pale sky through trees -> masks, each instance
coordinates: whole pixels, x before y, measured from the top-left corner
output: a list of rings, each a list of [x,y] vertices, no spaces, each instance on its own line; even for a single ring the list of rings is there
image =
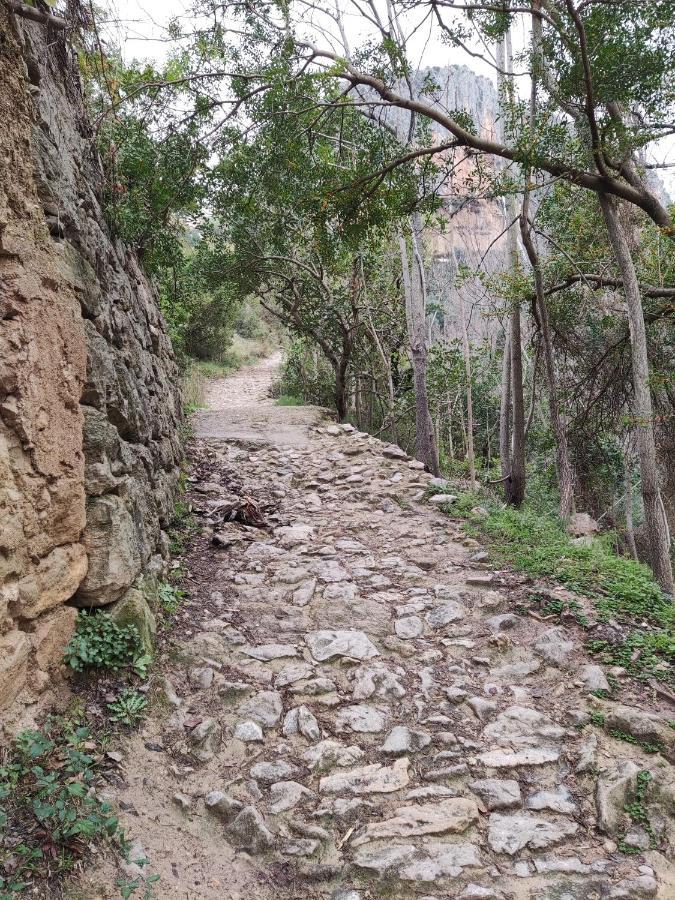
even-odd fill
[[[103,0],[102,6],[108,15],[102,30],[109,39],[120,48],[124,61],[128,63],[135,59],[162,63],[175,43],[168,37],[167,27],[172,19],[178,18],[185,29],[192,18],[193,0]],[[444,66],[463,64],[479,74],[487,77],[496,85],[496,77],[493,69],[485,62],[458,48],[448,47],[439,40],[437,32],[426,24],[417,30],[412,23],[409,49],[413,64],[420,67]],[[649,161],[653,163],[675,163],[675,135],[650,145]],[[526,45],[526,20],[521,16],[512,28],[515,54]],[[362,23],[353,15],[345,15],[345,27],[349,40],[356,45],[363,36],[359,30]],[[666,168],[657,172],[673,199],[675,195],[675,168]],[[470,48],[485,55],[494,53],[494,48],[476,46]],[[521,78],[519,86],[523,97],[529,89],[528,78]],[[333,0],[325,0],[328,7],[333,8]]]

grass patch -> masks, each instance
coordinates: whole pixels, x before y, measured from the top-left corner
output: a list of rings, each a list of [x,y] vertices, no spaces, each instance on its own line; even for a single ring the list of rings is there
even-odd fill
[[[535,578],[551,578],[573,591],[592,599],[599,621],[606,621],[612,618],[632,626],[631,632],[621,644],[610,644],[604,641],[589,641],[587,647],[592,652],[601,654],[607,662],[623,666],[630,674],[640,677],[656,677],[670,682],[673,677],[671,665],[675,662],[675,612],[671,599],[660,590],[647,566],[616,554],[612,547],[610,537],[596,539],[591,547],[574,545],[557,516],[538,512],[527,506],[517,509],[498,504],[478,492],[463,492],[449,511],[451,515],[467,519],[465,527],[468,533],[482,540],[496,564],[508,565]],[[488,517],[471,515],[471,508],[481,505],[488,510]],[[576,611],[550,608],[547,612],[563,614]],[[588,624],[576,617],[581,625]]]
[[[304,401],[300,398],[288,394],[284,394],[276,398],[275,405],[288,407],[305,406]]]

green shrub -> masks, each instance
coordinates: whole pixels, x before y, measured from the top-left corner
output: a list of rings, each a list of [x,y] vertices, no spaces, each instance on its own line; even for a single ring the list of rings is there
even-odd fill
[[[133,667],[136,661],[141,659],[144,655],[138,629],[133,625],[120,626],[114,622],[108,613],[89,613],[83,610],[78,617],[75,633],[64,650],[64,660],[76,673],[88,668],[110,669],[115,671],[128,667]]]

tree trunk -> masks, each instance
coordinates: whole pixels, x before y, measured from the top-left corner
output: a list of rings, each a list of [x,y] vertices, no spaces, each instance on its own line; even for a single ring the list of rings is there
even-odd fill
[[[460,311],[462,328],[465,371],[467,383],[466,390],[467,414],[468,453],[469,471],[471,490],[476,488],[476,473],[473,428],[474,430],[472,387],[472,374],[470,353],[463,292],[460,287],[459,293]]]
[[[512,381],[511,385],[513,414],[512,427],[513,431],[511,464],[509,477],[505,483],[506,502],[519,508],[525,497],[526,476],[525,471],[525,430],[523,384],[520,306],[516,300],[513,304],[510,323],[511,349],[511,367]]]
[[[627,542],[632,558],[637,561],[639,559],[636,546],[635,540],[633,518],[633,499],[632,468],[630,458],[630,451],[627,449],[624,455],[624,495],[626,538]]]
[[[538,254],[535,248],[528,219],[529,191],[526,190],[520,222],[521,235],[533,272],[535,286],[536,306],[538,313],[548,386],[550,416],[556,444],[556,459],[560,498],[560,515],[563,520],[567,520],[571,517],[574,507],[574,478],[569,453],[565,423],[559,407],[555,362],[542,277]]]
[[[651,554],[652,567],[655,578],[664,591],[674,594],[673,574],[670,559],[670,541],[659,490],[652,404],[649,381],[648,349],[644,317],[638,281],[628,241],[619,216],[616,202],[607,195],[600,194],[599,198],[614,254],[621,273],[628,314],[634,394],[633,408],[646,527]]]
[[[426,339],[426,294],[423,265],[419,243],[422,228],[420,214],[414,214],[412,224],[413,265],[409,265],[406,243],[403,235],[399,233],[399,241],[406,308],[406,317],[411,355],[412,359],[416,418],[416,455],[436,477],[440,475],[438,452],[429,406],[426,382],[427,356]]]
[[[499,446],[501,469],[501,478],[509,476],[511,464],[511,430],[510,426],[511,408],[511,347],[510,336],[507,328],[503,354],[499,427]]]

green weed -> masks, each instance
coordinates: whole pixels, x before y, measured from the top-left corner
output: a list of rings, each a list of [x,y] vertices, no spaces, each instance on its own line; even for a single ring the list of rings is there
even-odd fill
[[[23,731],[5,752],[0,769],[0,900],[9,900],[28,890],[34,892],[35,882],[70,871],[92,844],[114,839],[125,845],[118,821],[109,804],[96,794],[98,764],[102,755],[88,728],[70,719],[49,717],[43,729]]]
[[[295,396],[286,394],[283,394],[275,399],[275,405],[280,406],[290,407],[301,406],[305,405],[302,399]]]
[[[132,668],[138,663],[142,663],[144,655],[138,629],[132,624],[124,626],[116,624],[108,613],[91,613],[82,610],[77,618],[76,631],[64,651],[64,660],[75,672],[81,672],[88,668],[117,670]]]
[[[107,705],[111,715],[111,719],[129,727],[133,727],[139,723],[148,704],[147,698],[135,689],[128,688],[123,690],[118,698]]]

